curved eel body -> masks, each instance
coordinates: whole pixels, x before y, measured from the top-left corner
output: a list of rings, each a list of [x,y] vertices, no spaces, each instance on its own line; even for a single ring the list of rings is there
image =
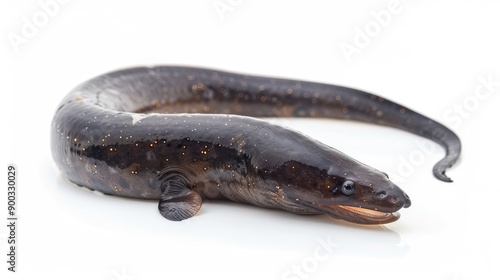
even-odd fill
[[[169,220],[182,220],[194,216],[201,207],[202,199],[224,199],[271,208],[276,208],[299,214],[327,214],[335,218],[363,224],[378,224],[398,220],[400,207],[410,207],[410,200],[402,190],[390,181],[386,174],[353,159],[339,151],[297,132],[253,117],[314,117],[348,119],[398,128],[431,139],[445,148],[447,156],[435,165],[433,174],[440,180],[451,181],[443,172],[459,159],[460,141],[454,133],[442,125],[409,109],[375,95],[349,88],[317,83],[251,76],[197,68],[159,66],[147,68],[132,68],[101,75],[78,86],[65,97],[58,108],[52,123],[52,153],[57,165],[68,179],[77,184],[106,194],[138,198],[158,199],[160,213]]]

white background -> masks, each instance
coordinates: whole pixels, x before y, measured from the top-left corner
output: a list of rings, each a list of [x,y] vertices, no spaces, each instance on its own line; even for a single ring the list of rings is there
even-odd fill
[[[388,0],[366,1],[152,1],[69,1],[44,8],[42,2],[7,0],[0,4],[1,39],[0,43],[1,135],[1,185],[6,186],[6,167],[11,162],[18,166],[18,274],[7,272],[7,229],[3,221],[0,227],[1,279],[18,279],[154,279],[202,278],[221,279],[499,279],[500,241],[497,227],[500,189],[498,175],[498,129],[500,98],[500,21],[498,1],[402,1],[391,4]],[[63,178],[53,162],[49,147],[50,122],[57,105],[66,93],[78,84],[96,75],[119,68],[155,64],[186,65],[344,85],[369,91],[399,102],[452,127],[462,139],[463,153],[460,161],[448,173],[455,182],[448,185],[432,177],[431,168],[445,153],[439,146],[425,142],[418,136],[388,128],[334,120],[274,120],[301,131],[393,176],[412,199],[413,205],[401,211],[401,220],[385,226],[363,227],[336,221],[328,217],[307,217],[226,202],[206,202],[196,217],[179,223],[167,221],[158,214],[156,202],[99,196],[74,186]],[[6,223],[6,187],[0,191],[1,218]],[[497,81],[488,91],[481,79]],[[355,53],[345,54],[346,45]]]

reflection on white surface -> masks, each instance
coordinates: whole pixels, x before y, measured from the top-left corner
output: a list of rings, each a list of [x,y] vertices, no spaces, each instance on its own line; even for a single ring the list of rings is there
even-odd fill
[[[273,261],[283,267],[283,278],[296,277],[318,271],[325,270],[330,262],[336,262],[340,259],[361,258],[391,261],[405,256],[409,250],[409,245],[401,241],[399,233],[384,226],[361,226],[333,219],[325,215],[315,216],[299,216],[279,210],[263,209],[252,206],[223,201],[205,201],[201,211],[193,218],[180,222],[172,222],[165,219],[156,211],[157,202],[101,195],[75,185],[69,182],[59,174],[53,174],[58,178],[57,183],[50,189],[54,200],[59,202],[58,211],[62,216],[59,222],[73,224],[83,231],[98,233],[92,239],[106,237],[113,243],[120,243],[129,245],[141,243],[132,236],[139,235],[150,242],[154,241],[167,247],[184,244],[188,250],[196,250],[198,254],[218,257],[225,262],[238,261],[227,255],[220,255],[221,251],[239,248],[239,254],[248,251],[263,252],[272,252],[272,254],[261,258],[280,258],[284,256],[290,257],[289,261],[281,262]],[[113,254],[108,250],[100,252],[104,255]],[[127,234],[121,233],[123,229]]]

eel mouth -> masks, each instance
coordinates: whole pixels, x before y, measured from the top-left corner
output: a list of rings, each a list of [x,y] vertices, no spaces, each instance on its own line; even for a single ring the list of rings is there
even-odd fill
[[[359,207],[354,206],[338,205],[329,205],[328,207],[331,211],[329,215],[333,217],[351,222],[362,224],[381,224],[390,223],[395,221],[399,219],[400,215],[398,212],[387,212]]]

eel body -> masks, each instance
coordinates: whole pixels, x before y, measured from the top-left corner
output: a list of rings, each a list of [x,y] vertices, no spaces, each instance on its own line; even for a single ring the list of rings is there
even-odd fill
[[[398,128],[432,140],[444,147],[447,155],[434,166],[434,176],[443,181],[451,181],[444,173],[459,157],[461,147],[459,138],[446,127],[405,107],[375,95],[346,87],[309,82],[243,75],[207,69],[166,66],[125,69],[101,75],[79,85],[68,94],[59,105],[52,124],[51,143],[54,160],[65,176],[74,183],[110,195],[159,200],[159,211],[166,219],[178,221],[193,217],[200,208],[203,199],[225,199],[270,208],[276,208],[299,214],[327,214],[335,218],[363,224],[376,224],[392,222],[399,218],[398,209],[410,206],[410,199],[400,188],[390,181],[386,174],[353,159],[339,151],[298,132],[255,117],[310,117],[348,119]]]

